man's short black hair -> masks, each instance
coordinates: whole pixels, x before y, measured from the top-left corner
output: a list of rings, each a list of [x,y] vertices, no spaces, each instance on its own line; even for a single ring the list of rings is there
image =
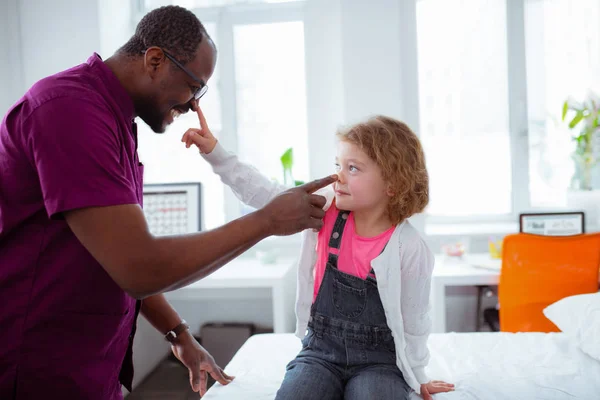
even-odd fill
[[[193,12],[178,6],[165,6],[153,10],[146,14],[138,24],[135,33],[131,38],[119,51],[128,55],[136,56],[140,55],[148,48],[154,46],[160,47],[172,54],[183,64],[193,60],[198,46],[203,40],[210,39],[204,26]]]

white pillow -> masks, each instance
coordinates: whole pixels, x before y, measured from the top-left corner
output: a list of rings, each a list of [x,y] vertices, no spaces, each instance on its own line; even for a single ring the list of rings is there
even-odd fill
[[[550,320],[563,332],[573,339],[575,343],[582,351],[600,362],[600,293],[593,293],[567,297],[556,302],[545,308],[543,311],[546,317]]]

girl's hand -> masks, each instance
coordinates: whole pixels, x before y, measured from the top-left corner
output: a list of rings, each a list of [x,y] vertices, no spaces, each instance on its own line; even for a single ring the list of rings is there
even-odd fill
[[[432,395],[438,393],[454,391],[454,385],[441,381],[434,381],[436,380],[421,385],[421,395],[424,400],[433,400]]]
[[[184,134],[181,141],[185,143],[187,149],[193,144],[197,146],[201,153],[208,154],[212,152],[217,143],[217,140],[212,133],[209,128],[205,118],[199,106],[197,106],[196,111],[199,119],[200,129],[194,128],[188,129]]]

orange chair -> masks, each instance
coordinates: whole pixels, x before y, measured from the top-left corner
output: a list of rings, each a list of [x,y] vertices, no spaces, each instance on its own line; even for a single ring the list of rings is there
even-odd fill
[[[564,237],[555,237],[524,234],[509,235],[504,239],[502,257],[502,266],[498,291],[500,326],[500,331],[511,332],[555,332],[560,330],[542,314],[545,307],[561,299],[572,295],[597,292],[600,262],[600,233]]]

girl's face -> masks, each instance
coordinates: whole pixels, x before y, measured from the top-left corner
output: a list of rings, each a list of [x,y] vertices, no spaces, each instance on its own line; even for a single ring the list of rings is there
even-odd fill
[[[371,211],[375,209],[387,206],[391,194],[385,181],[383,180],[381,170],[377,164],[371,159],[358,147],[351,143],[339,140],[336,161],[336,171],[338,175],[338,180],[335,184],[335,193],[336,205],[338,209],[352,211]]]

